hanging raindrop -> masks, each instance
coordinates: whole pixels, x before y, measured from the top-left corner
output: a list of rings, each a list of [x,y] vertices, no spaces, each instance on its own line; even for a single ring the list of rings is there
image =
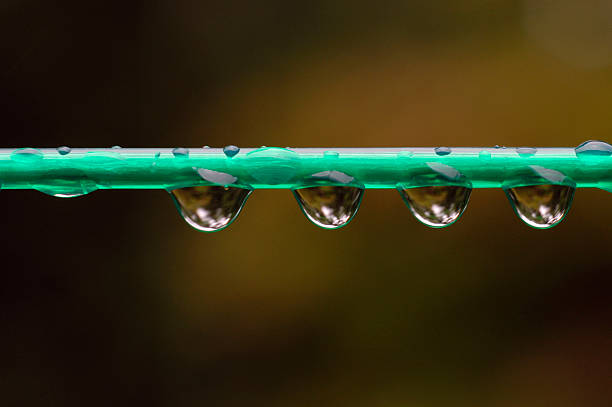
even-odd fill
[[[523,222],[532,227],[540,229],[546,229],[554,226],[561,222],[570,209],[575,189],[574,187],[565,185],[551,185],[539,185],[525,186],[510,188],[505,190],[506,194],[516,213]]]
[[[71,198],[83,196],[92,192],[98,189],[96,183],[91,180],[56,180],[55,185],[39,184],[33,184],[32,188],[51,196],[59,198]]]
[[[461,215],[467,206],[471,192],[471,188],[460,186],[441,186],[431,186],[402,189],[399,190],[404,200],[416,218],[425,225],[436,228],[440,228],[448,226],[454,223]]]
[[[345,186],[317,186],[311,187],[296,189],[293,192],[302,210],[309,220],[316,225],[326,229],[336,229],[348,224],[357,212],[365,189],[357,187]]]
[[[210,186],[195,186],[171,190],[171,194],[181,215],[188,224],[199,231],[210,232],[222,230],[231,224],[239,214],[252,190],[235,187]]]

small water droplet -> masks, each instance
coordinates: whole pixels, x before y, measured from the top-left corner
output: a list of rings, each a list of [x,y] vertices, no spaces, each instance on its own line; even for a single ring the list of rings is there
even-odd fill
[[[231,224],[236,218],[242,209],[252,190],[234,187],[212,186],[196,186],[176,189],[170,192],[180,213],[188,224],[199,231],[212,232],[222,230]]]
[[[293,191],[296,198],[302,210],[309,220],[316,225],[326,229],[336,229],[348,224],[357,212],[365,189],[356,187],[340,186],[317,186],[297,189]]]
[[[559,223],[569,211],[575,190],[573,187],[564,185],[548,185],[539,185],[525,186],[510,188],[505,190],[507,196],[519,218],[529,226],[540,229],[546,229],[554,226]]]
[[[522,157],[526,158],[527,157],[533,156],[537,151],[537,149],[536,148],[528,147],[518,147],[520,148],[516,148],[517,153]]]
[[[495,149],[499,149],[503,147],[500,145],[495,145],[494,147]]]
[[[581,144],[575,148],[575,152],[577,156],[608,156],[612,155],[612,145],[602,141],[593,140],[589,140]]]
[[[240,148],[234,145],[227,145],[229,146],[225,146],[223,149],[224,154],[229,158],[231,158],[235,156],[239,153],[240,149]]]
[[[479,152],[479,158],[482,160],[487,160],[491,159],[491,154],[490,152],[486,150],[483,150]]]
[[[207,145],[206,145],[201,148],[205,149],[209,149],[211,147]]]
[[[66,155],[70,153],[71,152],[71,148],[67,146],[60,146],[62,147],[58,147],[57,150],[60,155]]]
[[[323,153],[324,157],[329,158],[337,158],[339,157],[339,153],[338,152],[329,150],[330,151],[326,151]]]
[[[14,151],[11,155],[11,159],[18,162],[29,162],[39,160],[43,158],[43,153],[37,149],[31,148],[22,148]]]
[[[112,149],[121,149],[122,147],[118,145],[115,145],[110,148]]]
[[[434,149],[435,153],[439,156],[443,156],[448,155],[451,153],[451,148],[447,147],[437,147]]]
[[[160,157],[161,153],[162,152],[157,152],[156,151],[155,156],[156,159]]]
[[[181,147],[177,147],[172,150],[173,155],[177,158],[187,158],[189,155],[189,150],[186,148]]]
[[[471,192],[471,188],[459,186],[450,186],[440,185],[402,189],[398,190],[413,214],[419,221],[428,226],[438,228],[445,227],[450,225],[457,221],[467,206]]]

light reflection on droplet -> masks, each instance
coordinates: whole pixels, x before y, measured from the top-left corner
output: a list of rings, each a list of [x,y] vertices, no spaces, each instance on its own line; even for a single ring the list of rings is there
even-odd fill
[[[471,192],[471,188],[460,186],[448,186],[440,185],[438,186],[430,186],[402,189],[400,189],[400,193],[413,214],[419,221],[428,226],[438,228],[449,226],[455,222],[461,215],[467,206]]]
[[[533,185],[510,188],[505,190],[507,196],[519,218],[529,226],[540,229],[546,229],[554,226],[561,222],[561,221],[569,211],[575,190],[575,188],[567,185]]]
[[[345,186],[318,186],[312,187],[297,189],[293,191],[296,198],[307,218],[316,225],[326,229],[335,229],[347,225],[357,212],[365,189],[357,187]]]
[[[195,186],[171,190],[171,194],[175,201],[181,215],[188,224],[198,230],[208,232],[212,232],[221,230],[228,226],[238,215],[252,190],[242,188],[217,186]]]

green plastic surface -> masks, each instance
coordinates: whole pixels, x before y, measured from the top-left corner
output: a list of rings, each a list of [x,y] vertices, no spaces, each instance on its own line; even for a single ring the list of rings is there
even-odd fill
[[[474,188],[508,188],[518,186],[545,184],[567,185],[579,188],[592,187],[612,191],[612,146],[603,142],[588,142],[576,148],[512,148],[508,147],[446,148],[286,148],[267,147],[228,150],[212,148],[142,149],[122,148],[100,149],[96,148],[54,149],[0,149],[0,182],[3,189],[35,189],[56,196],[71,196],[80,195],[99,189],[174,189],[187,186],[204,185],[234,186],[252,189],[290,189],[319,185],[348,185],[369,189],[392,188],[408,188],[439,185],[459,185]]]

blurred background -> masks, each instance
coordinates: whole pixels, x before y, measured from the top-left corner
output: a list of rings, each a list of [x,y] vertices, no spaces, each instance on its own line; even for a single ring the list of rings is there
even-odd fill
[[[395,190],[367,190],[359,214],[346,229],[325,231],[307,222],[289,191],[255,191],[235,224],[219,234],[198,233],[183,222],[165,191],[97,191],[85,197],[61,200],[33,191],[1,191],[3,217],[0,241],[4,256],[0,289],[0,403],[5,406],[149,405],[154,406],[489,406],[608,406],[612,404],[612,283],[610,251],[612,196],[604,191],[580,189],[568,218],[548,232],[531,229],[517,219],[501,190],[475,190],[463,219],[449,228],[435,231],[416,222]],[[281,1],[77,1],[3,0],[0,4],[0,138],[2,147],[123,147],[278,146],[308,147],[461,146],[574,146],[588,139],[612,140],[612,3],[608,0],[524,0],[403,1],[317,0],[301,3]]]

